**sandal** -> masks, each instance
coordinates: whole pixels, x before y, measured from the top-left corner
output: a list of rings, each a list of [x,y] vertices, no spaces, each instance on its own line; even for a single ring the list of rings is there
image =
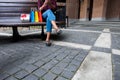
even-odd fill
[[[46,41],[46,46],[51,46],[51,42],[50,41]]]
[[[57,35],[60,35],[62,32],[62,30],[58,30],[57,33]]]

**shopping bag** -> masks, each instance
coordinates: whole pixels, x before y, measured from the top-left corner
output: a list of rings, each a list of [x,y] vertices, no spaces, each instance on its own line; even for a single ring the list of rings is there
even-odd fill
[[[42,14],[41,11],[38,11],[39,22],[43,22],[42,18]]]
[[[20,17],[21,22],[29,22],[30,20],[30,14],[22,13]]]
[[[35,22],[34,19],[35,21],[34,16],[34,12],[35,11],[31,10],[30,15],[30,22]]]
[[[35,12],[35,22],[39,22],[38,13],[37,9]]]

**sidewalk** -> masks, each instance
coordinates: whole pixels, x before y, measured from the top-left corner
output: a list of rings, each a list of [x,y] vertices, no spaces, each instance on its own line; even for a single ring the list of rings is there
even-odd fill
[[[41,41],[39,37],[41,35],[37,34],[32,35],[34,36],[29,36],[25,39],[21,41],[13,43],[9,41],[10,37],[6,36],[0,36],[0,80],[119,80],[120,78],[120,27],[118,22],[118,25],[112,23],[107,25],[106,23],[95,23],[96,24],[90,23],[84,23],[78,22],[71,25],[67,29],[63,29],[63,34],[59,36],[58,36],[53,33],[51,38],[52,38],[53,43],[51,47],[46,47],[43,41]]]

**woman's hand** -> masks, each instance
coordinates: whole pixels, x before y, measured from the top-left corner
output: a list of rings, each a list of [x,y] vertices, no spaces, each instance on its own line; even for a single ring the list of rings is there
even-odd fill
[[[40,7],[39,10],[42,11],[42,7]]]
[[[42,9],[47,6],[49,0],[45,0],[45,1],[41,7],[39,9],[40,11],[44,10]]]

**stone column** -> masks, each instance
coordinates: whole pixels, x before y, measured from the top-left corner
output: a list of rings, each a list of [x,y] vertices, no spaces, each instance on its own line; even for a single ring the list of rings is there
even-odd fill
[[[81,0],[80,13],[80,21],[87,21],[88,20],[88,16],[87,12],[88,4],[89,0],[83,0],[82,2]]]
[[[93,8],[92,21],[104,21],[106,18],[106,14],[107,4],[107,0],[94,0],[93,4]]]
[[[78,19],[78,15],[80,14],[78,14],[79,8],[79,0],[66,0],[66,15],[71,19]]]

